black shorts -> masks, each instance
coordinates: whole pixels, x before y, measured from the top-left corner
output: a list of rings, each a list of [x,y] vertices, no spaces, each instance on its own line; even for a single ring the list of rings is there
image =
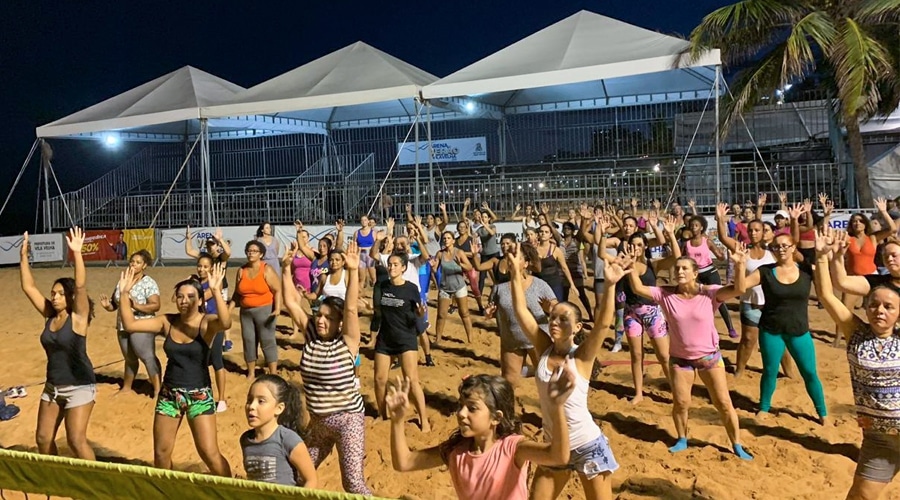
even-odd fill
[[[376,340],[375,349],[375,353],[391,356],[397,356],[409,351],[418,351],[418,337],[414,336],[404,336],[404,338],[398,339],[391,339],[391,342],[384,340],[383,335],[379,334]]]

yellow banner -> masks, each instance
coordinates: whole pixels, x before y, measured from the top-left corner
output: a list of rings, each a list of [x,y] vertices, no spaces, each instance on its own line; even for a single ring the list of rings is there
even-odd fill
[[[156,258],[156,241],[154,229],[126,229],[124,232],[124,238],[127,248],[126,257],[119,260],[127,260],[133,254],[139,250],[147,250],[154,261]]]
[[[106,500],[164,498],[182,498],[196,500],[220,500],[240,498],[267,499],[333,500],[363,499],[362,496],[264,483],[192,473],[165,470],[142,466],[109,463],[43,455],[0,449],[0,494],[3,490],[82,499]]]

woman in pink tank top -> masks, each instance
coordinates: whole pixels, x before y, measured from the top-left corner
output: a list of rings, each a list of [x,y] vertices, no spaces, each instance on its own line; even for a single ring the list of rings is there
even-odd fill
[[[705,285],[721,285],[722,281],[712,259],[713,255],[719,260],[725,260],[724,252],[709,239],[706,234],[708,223],[705,217],[694,216],[690,219],[689,227],[692,237],[684,243],[683,254],[695,261],[699,269],[698,282]],[[730,338],[738,338],[738,334],[734,327],[726,305],[722,302],[719,306],[718,310],[724,322]]]

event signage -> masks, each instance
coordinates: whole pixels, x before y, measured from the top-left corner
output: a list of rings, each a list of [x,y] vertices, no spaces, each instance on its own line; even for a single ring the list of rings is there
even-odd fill
[[[64,249],[63,234],[39,234],[35,235],[29,235],[30,251],[30,262],[58,262],[62,261],[64,254],[63,247]],[[13,264],[18,264],[20,261],[20,251],[23,240],[23,236],[0,237],[0,264],[4,265]]]
[[[82,256],[85,261],[113,261],[117,259],[117,254],[116,247],[121,232],[117,230],[87,230],[84,234],[84,241],[81,252]],[[68,260],[72,262],[72,251],[67,251]]]
[[[448,139],[431,142],[432,160],[436,162],[480,162],[487,161],[487,145],[485,137],[468,137],[470,138]],[[398,143],[399,159],[399,165],[416,165],[416,155],[417,147],[416,143],[405,142],[407,143]],[[420,142],[418,146],[418,163],[428,163],[429,142]]]

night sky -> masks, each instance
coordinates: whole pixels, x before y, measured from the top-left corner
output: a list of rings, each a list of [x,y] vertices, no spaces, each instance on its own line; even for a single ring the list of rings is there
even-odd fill
[[[0,113],[5,131],[0,141],[0,203],[6,197],[34,139],[34,129],[189,64],[247,88],[356,41],[361,40],[440,77],[461,68],[584,8],[661,33],[688,35],[706,13],[730,2],[719,0],[676,2],[660,0],[626,1],[525,0],[513,1],[466,1],[446,2],[397,0],[390,2],[365,1],[217,2],[157,2],[130,0],[123,2],[30,0],[0,2]],[[54,165],[63,191],[75,190],[130,156],[128,147],[105,151],[93,142],[56,140]],[[38,162],[30,164],[9,206],[0,218],[0,234],[11,234],[34,228]]]

